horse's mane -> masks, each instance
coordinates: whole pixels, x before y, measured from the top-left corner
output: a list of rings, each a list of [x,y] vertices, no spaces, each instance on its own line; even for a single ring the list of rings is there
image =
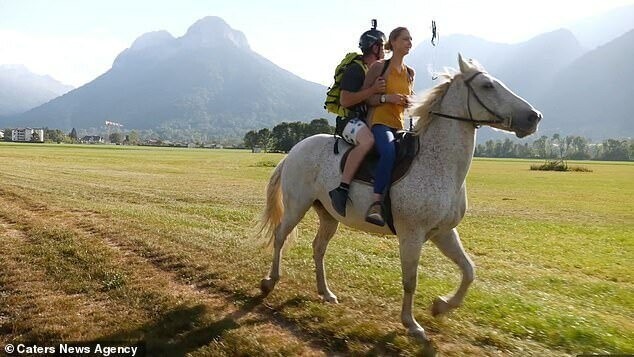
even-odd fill
[[[419,118],[415,127],[414,128],[415,135],[423,135],[433,117],[430,113],[434,107],[434,106],[439,105],[451,84],[454,79],[462,75],[461,71],[457,71],[450,68],[445,68],[445,72],[439,75],[443,80],[443,81],[423,94],[420,100],[421,104],[412,111],[413,116],[415,116]],[[462,57],[459,55],[460,66],[466,66],[467,71],[476,71],[485,72],[485,69],[475,60],[471,59],[467,59],[463,62]]]
[[[433,116],[429,113],[432,111],[433,107],[440,103],[447,92],[452,81],[462,73],[448,70],[438,76],[443,80],[442,82],[422,94],[419,100],[420,104],[413,109],[412,115],[419,118],[414,127],[414,133],[419,136],[424,134],[432,120]]]
[[[443,78],[443,82],[435,86],[424,93],[420,99],[421,103],[412,112],[414,116],[419,118],[414,128],[415,135],[423,135],[433,117],[429,114],[435,105],[439,104],[456,76],[460,75],[460,72],[455,73],[445,72],[439,76]]]

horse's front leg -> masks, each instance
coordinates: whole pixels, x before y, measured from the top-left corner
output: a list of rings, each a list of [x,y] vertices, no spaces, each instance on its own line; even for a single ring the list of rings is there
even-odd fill
[[[401,316],[402,323],[407,329],[409,334],[418,339],[428,342],[424,329],[418,323],[414,317],[413,312],[413,303],[417,284],[418,272],[418,267],[422,246],[426,240],[425,232],[419,231],[405,234],[399,233],[399,246],[402,271],[402,280],[404,293]]]
[[[437,235],[431,238],[434,243],[442,253],[454,262],[460,268],[462,275],[461,283],[457,291],[450,297],[438,297],[434,302],[431,309],[433,316],[441,315],[461,305],[469,288],[475,277],[475,268],[474,264],[465,251],[462,245],[458,234],[455,228],[446,233]]]

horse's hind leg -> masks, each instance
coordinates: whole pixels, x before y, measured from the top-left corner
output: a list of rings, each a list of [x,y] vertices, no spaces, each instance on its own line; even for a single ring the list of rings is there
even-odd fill
[[[265,295],[271,292],[280,278],[280,272],[282,248],[289,235],[301,220],[309,208],[312,202],[305,197],[302,203],[288,199],[286,195],[284,198],[284,205],[285,209],[280,224],[276,229],[273,247],[273,259],[271,269],[267,277],[262,279],[260,287],[264,295]]]
[[[318,214],[320,223],[318,231],[313,241],[313,254],[316,270],[316,274],[317,288],[319,295],[323,296],[324,300],[331,303],[338,303],[337,298],[328,288],[324,263],[324,258],[326,250],[330,240],[335,233],[338,227],[338,221],[331,216],[323,207],[321,203],[317,201],[313,206]]]
[[[435,316],[445,313],[461,305],[464,299],[468,289],[475,277],[475,268],[474,264],[465,251],[462,245],[456,229],[455,228],[446,233],[435,236],[431,239],[443,254],[453,261],[460,268],[462,275],[461,283],[457,291],[450,297],[438,297],[434,302],[432,306],[432,315]]]

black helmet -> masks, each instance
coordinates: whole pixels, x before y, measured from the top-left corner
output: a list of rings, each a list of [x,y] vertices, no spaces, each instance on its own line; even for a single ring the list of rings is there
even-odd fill
[[[359,42],[359,48],[363,51],[369,48],[379,41],[386,43],[386,38],[384,33],[376,29],[377,25],[376,19],[372,19],[372,28],[361,35]]]

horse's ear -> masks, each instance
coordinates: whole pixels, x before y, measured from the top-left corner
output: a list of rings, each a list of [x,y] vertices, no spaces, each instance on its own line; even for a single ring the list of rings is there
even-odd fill
[[[460,53],[458,55],[458,60],[461,72],[464,73],[468,72],[471,68],[472,67],[469,62],[465,61]]]

